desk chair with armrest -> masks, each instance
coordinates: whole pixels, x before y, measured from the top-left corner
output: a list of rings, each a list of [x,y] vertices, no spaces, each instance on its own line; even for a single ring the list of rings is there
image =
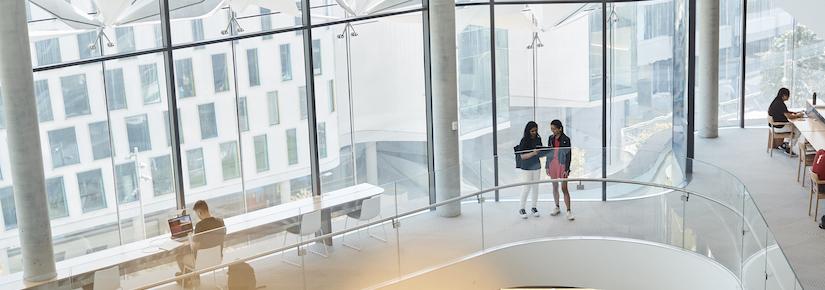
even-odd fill
[[[187,272],[193,272],[222,264],[223,255],[222,257],[222,245],[218,245],[210,248],[202,249],[197,250],[194,262],[194,264],[190,266],[186,266],[185,268]],[[216,274],[213,272],[213,285],[217,286],[216,278]],[[199,281],[199,278],[196,278],[195,281]]]
[[[774,144],[774,139],[784,138],[788,138],[789,140],[793,140],[794,135],[793,131],[785,133],[776,132],[776,126],[792,126],[791,122],[775,122],[772,117],[773,116],[768,116],[769,130],[769,138],[767,148],[767,152],[768,150],[772,158],[773,149],[775,149],[778,144]]]

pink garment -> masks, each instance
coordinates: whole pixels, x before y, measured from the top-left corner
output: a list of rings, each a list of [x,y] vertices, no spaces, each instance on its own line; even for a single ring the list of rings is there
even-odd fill
[[[555,138],[554,142],[553,157],[554,157],[550,164],[548,174],[552,179],[556,179],[565,178],[564,174],[566,170],[564,165],[559,162],[559,152],[560,140]]]

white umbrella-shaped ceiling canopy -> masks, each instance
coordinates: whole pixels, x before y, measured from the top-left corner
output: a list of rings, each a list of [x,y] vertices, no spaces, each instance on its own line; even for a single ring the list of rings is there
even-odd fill
[[[336,0],[336,3],[351,16],[360,16],[371,15],[383,12],[420,5],[422,1],[418,0]]]

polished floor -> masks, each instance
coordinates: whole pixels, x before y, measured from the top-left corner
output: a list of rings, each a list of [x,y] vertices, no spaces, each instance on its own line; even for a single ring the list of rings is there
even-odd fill
[[[767,130],[762,128],[744,129],[721,129],[719,138],[711,139],[696,138],[696,159],[712,163],[729,171],[740,178],[751,193],[781,247],[805,289],[825,289],[825,230],[819,229],[813,219],[807,215],[809,191],[795,180],[797,173],[797,159],[789,157],[776,151],[772,158],[765,152],[767,137]],[[825,203],[821,203],[819,216],[825,215]]]

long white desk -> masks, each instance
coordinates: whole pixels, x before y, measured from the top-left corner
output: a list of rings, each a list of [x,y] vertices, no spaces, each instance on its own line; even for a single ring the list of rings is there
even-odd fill
[[[163,256],[174,255],[175,250],[169,251],[159,248],[161,243],[171,238],[167,235],[139,241],[62,261],[57,263],[58,274],[56,278],[50,281],[38,283],[27,283],[22,280],[22,272],[0,277],[0,289],[17,289],[37,287],[47,283],[80,276],[93,274],[95,271],[120,265],[123,272],[123,264],[143,271],[140,265],[159,258]],[[231,236],[249,233],[262,226],[297,218],[303,214],[319,210],[330,209],[372,197],[383,193],[383,188],[368,184],[360,184],[331,192],[318,196],[262,209],[224,219],[227,232],[227,240],[231,240]]]
[[[806,117],[792,120],[790,121],[804,138],[810,143],[812,147],[818,150],[821,149],[825,149],[825,103],[821,103],[814,106],[809,100],[806,105],[809,108],[813,107],[813,110],[805,110],[808,112]]]

